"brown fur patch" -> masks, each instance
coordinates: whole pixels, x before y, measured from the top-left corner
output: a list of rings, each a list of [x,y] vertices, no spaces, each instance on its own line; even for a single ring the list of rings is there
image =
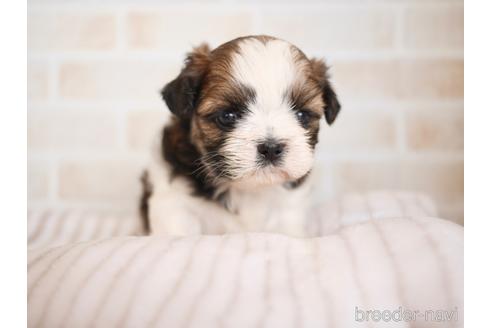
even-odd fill
[[[197,149],[192,143],[190,137],[191,135],[189,122],[173,118],[171,124],[164,128],[162,139],[162,151],[163,157],[170,165],[172,169],[172,174],[171,179],[177,176],[182,176],[186,177],[191,181],[197,195],[201,195],[211,199],[216,188],[209,183],[209,171],[205,170],[200,161],[201,155]]]
[[[323,80],[327,78],[328,67],[325,62],[322,59],[314,58],[312,60],[311,58],[312,75],[315,80],[319,83],[323,83]]]
[[[239,52],[238,42],[249,37],[244,37],[233,40],[222,45],[212,51],[209,56],[210,60],[206,75],[203,79],[202,87],[195,114],[192,121],[192,142],[196,144],[198,149],[202,152],[216,148],[222,140],[224,133],[213,121],[213,115],[221,110],[229,108],[237,108],[246,104],[254,98],[254,91],[244,86],[234,82],[234,77],[232,74],[232,61],[233,55]],[[263,42],[267,42],[268,37],[260,37]]]
[[[144,171],[140,179],[142,186],[142,194],[140,200],[139,208],[140,214],[142,220],[143,232],[147,235],[150,231],[150,227],[149,214],[148,201],[152,194],[153,190],[152,186],[149,180],[148,173],[147,171]]]

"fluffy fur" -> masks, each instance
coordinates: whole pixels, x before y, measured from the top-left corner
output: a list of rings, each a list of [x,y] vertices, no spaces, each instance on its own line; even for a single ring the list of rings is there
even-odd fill
[[[151,163],[143,178],[144,190],[141,207],[143,216],[150,221],[151,233],[180,235],[204,233],[220,233],[236,231],[276,231],[301,236],[306,232],[303,225],[308,212],[309,200],[308,175],[312,167],[320,120],[323,115],[329,124],[333,123],[340,109],[337,98],[328,81],[326,65],[321,60],[307,58],[299,49],[285,41],[266,36],[252,36],[233,40],[211,51],[206,44],[196,48],[187,56],[184,67],[178,77],[164,87],[161,95],[174,116],[154,145]]]

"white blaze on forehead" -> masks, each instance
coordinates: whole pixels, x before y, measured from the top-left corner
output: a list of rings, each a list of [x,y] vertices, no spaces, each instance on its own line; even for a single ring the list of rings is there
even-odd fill
[[[288,93],[295,84],[303,82],[305,78],[302,65],[295,61],[295,55],[292,51],[289,43],[279,40],[271,40],[265,43],[255,39],[246,39],[239,42],[239,51],[232,56],[232,71],[235,81],[253,89],[255,93],[255,102],[248,104],[249,113],[242,118],[228,137],[223,147],[223,151],[230,166],[231,176],[239,177],[251,176],[253,183],[277,183],[287,180],[295,180],[306,174],[312,166],[313,156],[306,132],[299,123],[289,103]],[[285,149],[280,167],[281,173],[272,168],[264,168],[259,170],[258,163],[257,144],[268,138],[272,138],[285,143]]]
[[[300,67],[296,65],[290,44],[281,40],[271,40],[265,43],[255,39],[244,39],[239,44],[239,53],[234,54],[232,59],[233,73],[234,78],[239,82],[254,89],[256,93],[256,102],[258,108],[271,109],[280,106],[284,100],[285,92],[291,88],[292,84],[302,78]]]
[[[255,39],[244,39],[239,44],[239,50],[232,58],[232,72],[236,81],[253,89],[255,93],[255,101],[247,106],[250,112],[241,122],[235,131],[239,134],[242,132],[247,133],[247,137],[252,140],[261,140],[267,138],[273,138],[286,140],[294,138],[303,139],[305,131],[301,128],[292,111],[288,96],[289,91],[295,83],[302,83],[304,77],[301,66],[295,60],[290,44],[281,40],[270,40],[265,43]]]

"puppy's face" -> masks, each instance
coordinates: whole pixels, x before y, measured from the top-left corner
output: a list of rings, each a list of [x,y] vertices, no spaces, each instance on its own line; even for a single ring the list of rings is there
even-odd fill
[[[188,121],[190,128],[190,140],[200,154],[204,172],[216,184],[225,182],[232,185],[252,187],[298,180],[310,171],[313,161],[313,152],[317,141],[320,119],[324,116],[330,125],[335,118],[340,107],[327,79],[327,69],[322,61],[310,60],[298,49],[285,41],[263,36],[236,39],[211,51],[205,45],[198,48],[188,55],[185,66],[179,76],[163,89],[163,97],[171,111],[181,120]]]

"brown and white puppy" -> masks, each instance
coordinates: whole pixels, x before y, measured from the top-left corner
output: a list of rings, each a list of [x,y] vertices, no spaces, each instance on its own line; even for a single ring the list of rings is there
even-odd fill
[[[250,36],[235,39],[211,51],[206,44],[196,48],[187,56],[181,74],[162,89],[162,97],[174,116],[154,146],[151,163],[143,178],[144,186],[141,208],[152,233],[180,235],[245,231],[264,231],[281,232],[297,236],[306,235],[304,226],[310,204],[306,180],[312,167],[315,146],[317,142],[320,119],[324,116],[328,124],[332,124],[341,108],[328,80],[327,67],[321,60],[307,58],[303,52],[288,42],[268,36]]]

